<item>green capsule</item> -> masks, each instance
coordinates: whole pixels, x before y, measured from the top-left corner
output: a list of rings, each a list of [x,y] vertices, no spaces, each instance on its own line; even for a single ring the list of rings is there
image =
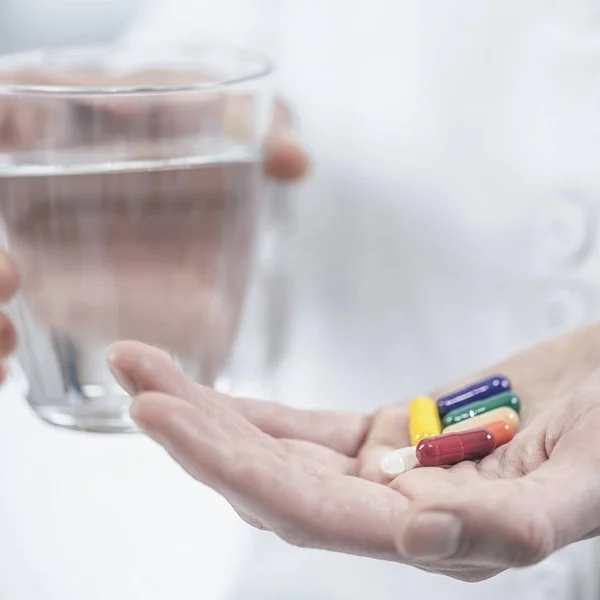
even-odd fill
[[[443,423],[444,427],[456,424],[471,418],[501,407],[509,407],[513,409],[518,413],[520,412],[520,401],[517,395],[511,392],[505,392],[467,405],[448,413],[443,419]]]

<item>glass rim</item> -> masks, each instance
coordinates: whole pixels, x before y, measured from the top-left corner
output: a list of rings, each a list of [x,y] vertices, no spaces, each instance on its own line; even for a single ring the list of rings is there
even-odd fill
[[[253,63],[248,72],[232,77],[187,83],[156,85],[142,84],[132,85],[92,86],[35,84],[4,81],[0,81],[0,94],[15,95],[83,96],[144,95],[209,91],[217,91],[223,88],[263,78],[271,74],[275,67],[265,54],[255,50],[230,45],[208,44],[192,45],[186,45],[184,49],[197,53],[209,50],[222,52],[243,62]],[[0,53],[0,74],[5,66],[5,61],[17,61],[29,56],[34,57],[50,56],[65,52],[81,52],[104,51],[111,48],[111,44],[85,44],[51,47],[40,47],[16,52]],[[137,48],[159,49],[160,47],[147,44],[136,45]],[[30,67],[39,68],[34,65],[27,65]]]

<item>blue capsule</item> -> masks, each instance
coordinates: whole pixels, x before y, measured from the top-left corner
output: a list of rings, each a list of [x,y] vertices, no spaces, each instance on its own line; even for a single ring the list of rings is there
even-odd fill
[[[460,389],[440,397],[437,402],[439,412],[442,417],[448,412],[462,407],[468,404],[511,390],[511,384],[508,378],[502,375],[497,374],[471,384]]]

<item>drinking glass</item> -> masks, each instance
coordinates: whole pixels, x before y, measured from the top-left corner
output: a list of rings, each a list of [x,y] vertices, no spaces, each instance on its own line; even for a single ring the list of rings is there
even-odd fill
[[[192,378],[209,386],[228,378],[247,304],[266,192],[262,166],[263,148],[272,117],[269,60],[251,51],[218,47],[181,48],[176,50],[140,49],[125,60],[116,46],[39,50],[0,57],[0,207],[6,244],[18,267],[22,289],[7,309],[19,335],[17,357],[29,382],[28,401],[39,417],[54,425],[90,431],[115,432],[135,430],[128,414],[130,398],[111,376],[104,357],[109,343],[132,338],[167,350]],[[262,340],[254,337],[255,352]]]

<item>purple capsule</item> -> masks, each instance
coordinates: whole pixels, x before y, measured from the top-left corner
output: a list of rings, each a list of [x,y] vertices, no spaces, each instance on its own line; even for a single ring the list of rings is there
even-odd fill
[[[474,402],[511,390],[511,384],[508,378],[503,375],[497,374],[476,382],[443,396],[438,399],[437,404],[439,411],[441,417],[450,411],[460,408]]]

